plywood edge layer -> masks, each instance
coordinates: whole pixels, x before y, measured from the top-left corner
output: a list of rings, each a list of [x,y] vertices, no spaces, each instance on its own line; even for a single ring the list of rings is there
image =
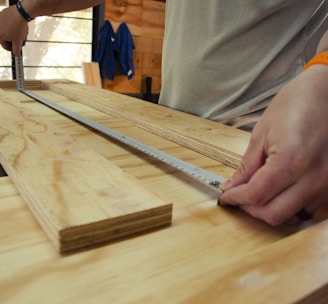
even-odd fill
[[[112,116],[116,117],[152,133],[162,137],[235,168],[239,166],[242,157],[249,142],[250,134],[244,131],[186,113],[140,100],[135,98],[101,89],[75,83],[68,83],[64,81],[42,81],[41,86]]]
[[[16,89],[16,81],[14,80],[1,80],[0,83],[0,89]],[[26,89],[37,89],[41,88],[41,81],[39,80],[26,80],[24,84]]]
[[[0,92],[0,161],[34,215],[57,250],[63,252],[82,249],[90,246],[133,235],[164,226],[170,225],[172,218],[172,204],[167,202],[154,192],[147,189],[135,178],[125,173],[118,167],[88,147],[75,140],[54,125],[40,118],[38,114]]]
[[[123,216],[120,222],[113,223],[110,225],[106,222],[101,222],[92,224],[92,228],[81,227],[81,230],[77,229],[73,233],[69,229],[68,231],[64,230],[60,232],[60,242],[58,242],[58,250],[63,253],[73,251],[77,248],[87,248],[112,241],[119,240],[124,238],[131,237],[150,231],[166,227],[171,224],[172,205],[168,205],[163,208],[155,208],[151,213],[146,215],[143,213],[137,214],[137,213],[128,220],[126,220]]]

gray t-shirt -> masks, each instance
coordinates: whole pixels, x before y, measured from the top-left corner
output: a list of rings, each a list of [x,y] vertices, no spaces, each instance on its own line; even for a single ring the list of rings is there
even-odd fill
[[[272,98],[283,85],[300,72],[304,64],[314,53],[319,40],[328,26],[328,0],[167,0],[166,9],[166,19],[162,67],[162,87],[159,103],[163,105],[213,120],[248,129],[252,128]]]

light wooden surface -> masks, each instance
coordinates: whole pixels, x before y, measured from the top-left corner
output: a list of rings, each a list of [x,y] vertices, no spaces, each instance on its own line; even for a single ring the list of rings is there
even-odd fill
[[[84,78],[84,83],[98,88],[102,88],[102,82],[100,74],[99,63],[97,62],[83,62],[82,65],[83,74]]]
[[[169,225],[171,221],[172,204],[144,187],[141,183],[108,160],[87,146],[78,142],[63,132],[55,125],[39,117],[38,113],[29,109],[0,91],[0,159],[1,163],[32,211],[57,250],[63,252],[78,250],[111,240],[115,240],[149,230]]]
[[[114,81],[103,79],[103,87],[112,91],[126,93],[145,93],[144,83],[143,79],[146,77],[152,77],[152,93],[159,93],[161,88],[161,64],[165,17],[165,3],[153,0],[105,0],[105,19],[110,21],[115,31],[122,22],[126,23],[132,35],[135,46],[133,54],[133,61],[135,72],[134,77],[130,80],[124,75],[115,75]]]
[[[55,251],[8,177],[0,177],[0,303],[199,303],[328,303],[328,271],[328,209],[322,208],[309,223],[298,226],[271,227],[248,216],[236,208],[224,208],[216,206],[217,193],[175,170],[125,146],[112,141],[32,101],[27,97],[7,90],[8,96],[13,96],[26,106],[35,111],[80,142],[86,144],[149,187],[153,188],[173,203],[173,221],[170,227],[140,236],[72,255],[62,256]],[[218,162],[125,122],[72,101],[51,91],[41,92],[49,98],[76,111],[128,135],[227,178],[233,173],[233,169]]]
[[[249,140],[249,133],[244,131],[239,130],[185,113],[176,111],[163,106],[147,103],[141,100],[134,100],[127,96],[112,92],[86,86],[63,81],[53,82],[44,81],[42,85],[46,88],[108,114],[133,124],[148,131],[208,156],[232,167],[237,168]]]

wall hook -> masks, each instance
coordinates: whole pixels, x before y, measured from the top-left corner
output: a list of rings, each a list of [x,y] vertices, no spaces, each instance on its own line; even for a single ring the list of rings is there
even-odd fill
[[[122,7],[124,7],[128,5],[128,0],[114,0],[112,1],[114,5]]]

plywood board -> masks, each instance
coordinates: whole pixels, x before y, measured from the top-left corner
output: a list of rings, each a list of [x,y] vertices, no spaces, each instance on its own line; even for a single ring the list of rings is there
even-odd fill
[[[314,303],[319,304],[327,303],[328,297],[328,281],[327,277],[328,263],[327,259],[328,253],[328,247],[325,245],[328,239],[328,220],[300,233],[298,233],[270,245],[263,249],[243,257],[243,263],[233,263],[220,267],[215,267],[201,278],[200,285],[204,287],[199,289],[199,291],[189,298],[186,302],[203,303],[228,303],[232,304],[247,303],[297,303],[310,304]]]
[[[25,303],[87,303],[90,298],[99,303],[221,303],[284,304],[291,303],[326,304],[328,299],[328,246],[328,221],[288,237],[283,237],[288,227],[280,230],[260,225],[250,219],[224,214],[221,209],[203,201],[197,203],[199,211],[207,212],[207,216],[200,217],[201,213],[187,213],[185,208],[177,206],[175,224],[169,229],[163,229],[158,232],[73,255],[67,258],[56,254],[32,218],[8,178],[4,177],[0,181],[0,302],[8,304]],[[197,194],[197,189],[184,192],[192,205],[196,202],[191,196]],[[211,225],[217,219],[217,225]]]
[[[102,83],[100,74],[99,63],[97,62],[83,62],[82,65],[83,74],[84,78],[84,83],[98,88],[102,88]]]
[[[269,303],[327,303],[328,262],[328,206],[323,206],[310,221],[299,225],[286,225],[272,227],[249,216],[235,208],[223,208],[216,205],[217,192],[192,180],[180,172],[110,140],[38,103],[8,88],[5,95],[13,97],[45,119],[55,124],[75,139],[93,149],[129,174],[141,181],[143,185],[155,189],[167,200],[174,203],[173,224],[169,229],[162,229],[120,242],[67,256],[59,255],[52,247],[8,177],[0,177],[0,302],[8,304],[27,303],[88,303],[91,299],[98,303]],[[67,108],[131,137],[213,172],[226,178],[232,174],[234,169],[186,148],[148,132],[121,120],[102,113],[49,90],[43,92],[40,88],[37,92]]]
[[[164,37],[165,19],[165,3],[160,2],[151,0],[143,0],[142,24],[141,33],[142,36],[157,37]]]
[[[107,0],[105,3],[105,18],[110,21],[115,31],[122,22],[125,22],[129,28],[134,40],[135,48],[133,56],[133,60],[135,71],[135,76],[131,79],[121,75],[116,75],[114,81],[103,79],[103,88],[120,93],[130,93],[139,94],[144,93],[143,82],[144,76],[152,77],[152,93],[159,93],[161,88],[161,70],[160,63],[161,59],[164,30],[165,8],[165,3],[151,0]],[[154,53],[156,58],[151,58]],[[151,62],[151,67],[148,66]]]
[[[147,189],[139,182],[87,146],[80,143],[64,133],[57,127],[39,117],[39,115],[24,107],[19,103],[0,92],[0,161],[3,166],[28,204],[31,210],[54,245],[61,252],[65,252],[80,249],[143,232],[170,224],[172,215],[172,204],[167,202],[155,193]]]
[[[96,88],[88,87],[80,84],[64,81],[41,81],[44,87],[94,108],[98,110],[121,119],[162,137],[173,141],[181,145],[215,159],[223,163],[237,169],[250,137],[250,133],[212,121],[198,117],[172,109],[113,92],[101,90]]]
[[[110,21],[115,31],[117,29],[120,23],[127,23],[132,35],[136,36],[140,36],[140,33],[142,24],[142,20],[143,0],[107,0],[105,4],[105,19]]]

